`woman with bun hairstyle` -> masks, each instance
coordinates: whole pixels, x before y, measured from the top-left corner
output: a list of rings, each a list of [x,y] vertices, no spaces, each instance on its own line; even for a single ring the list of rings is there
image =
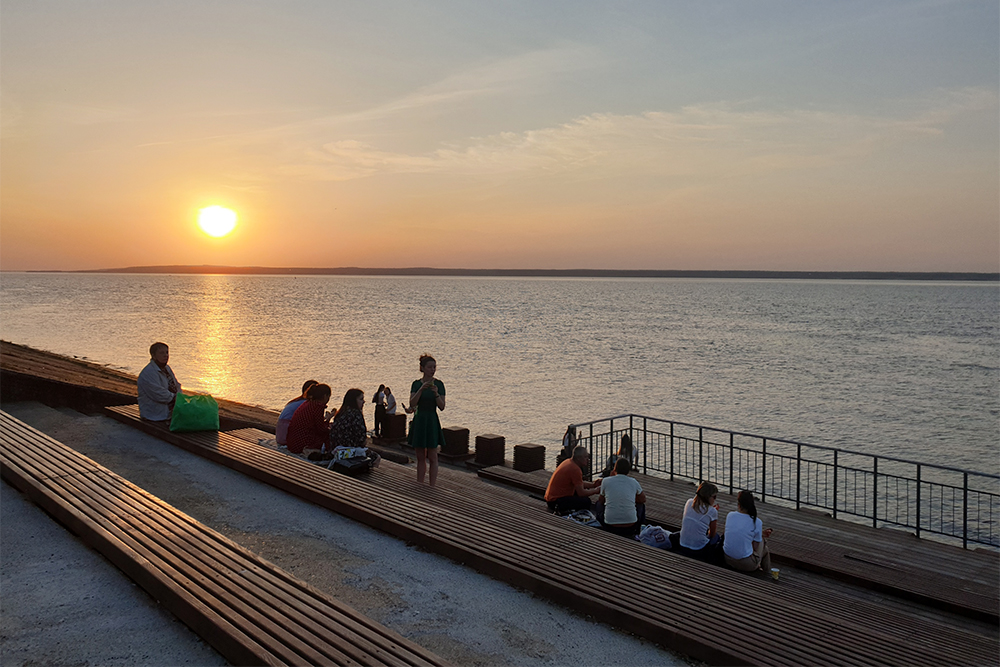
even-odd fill
[[[757,570],[769,571],[771,569],[769,553],[766,540],[772,533],[771,529],[762,530],[762,521],[758,518],[753,495],[749,490],[743,490],[738,495],[738,511],[730,512],[726,518],[726,537],[723,547],[725,562],[734,569],[745,572],[753,572]]]
[[[437,411],[445,409],[445,388],[444,383],[434,377],[436,370],[436,359],[426,354],[419,357],[419,366],[423,376],[412,383],[409,407],[416,410],[416,414],[412,422],[408,438],[409,443],[415,450],[417,457],[417,478],[419,483],[423,484],[429,461],[429,485],[435,486],[438,473],[438,448],[444,444],[444,438]]]
[[[681,551],[697,558],[708,559],[711,550],[706,548],[716,545],[720,539],[717,532],[718,506],[716,501],[718,491],[717,486],[709,482],[703,482],[698,486],[694,498],[688,500],[685,504],[679,540]]]

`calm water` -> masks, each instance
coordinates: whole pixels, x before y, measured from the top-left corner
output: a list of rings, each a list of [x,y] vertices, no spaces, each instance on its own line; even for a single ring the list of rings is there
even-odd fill
[[[331,384],[338,399],[351,386],[361,387],[369,399],[380,382],[391,386],[399,401],[406,400],[422,351],[435,355],[449,401],[441,421],[506,436],[508,442],[557,443],[567,424],[629,412],[994,472],[1000,468],[1000,289],[994,284],[658,279],[562,279],[5,274],[0,278],[0,335],[6,340],[89,359],[137,373],[148,360],[148,344],[161,339],[171,346],[171,365],[186,388],[276,409],[295,394],[309,377]]]

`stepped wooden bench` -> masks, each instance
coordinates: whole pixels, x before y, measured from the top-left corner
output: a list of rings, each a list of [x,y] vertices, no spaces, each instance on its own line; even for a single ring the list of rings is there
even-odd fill
[[[766,525],[775,528],[775,533],[768,542],[773,561],[792,565],[856,584],[994,623],[1000,622],[1000,555],[984,550],[968,550],[930,540],[920,540],[907,533],[889,528],[878,529],[809,511],[799,511],[775,504],[761,503],[757,508]],[[694,495],[695,486],[689,483],[633,473],[647,494],[647,520],[673,530],[680,530],[684,502]],[[540,471],[524,473],[506,467],[494,466],[477,471],[481,477],[543,495],[552,472]],[[724,531],[726,514],[736,508],[736,497],[719,491],[720,507],[719,531]]]
[[[313,588],[82,455],[0,411],[0,471],[4,480],[17,488],[108,559],[235,665],[445,665],[439,657]]]
[[[716,664],[936,664],[947,663],[996,664],[1000,648],[994,628],[964,627],[920,610],[913,612],[824,589],[797,588],[718,568],[555,517],[523,494],[478,482],[477,478],[443,469],[436,488],[416,484],[414,472],[386,461],[369,475],[354,479],[225,433],[175,434],[158,425],[138,420],[135,406],[108,408],[109,414],[142,430],[329,509],[605,622],[696,658]],[[746,609],[754,616],[752,623],[739,621]]]

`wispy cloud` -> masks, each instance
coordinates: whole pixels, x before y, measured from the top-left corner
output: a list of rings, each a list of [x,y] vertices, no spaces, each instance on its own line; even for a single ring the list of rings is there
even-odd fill
[[[510,174],[546,174],[589,169],[619,170],[666,175],[722,175],[827,165],[868,154],[889,142],[908,140],[941,133],[960,114],[997,108],[997,91],[975,88],[944,92],[904,114],[877,116],[810,110],[755,110],[754,103],[695,105],[671,112],[656,111],[633,115],[591,114],[557,126],[519,133],[504,132],[444,146],[422,155],[394,152],[356,140],[338,140],[305,149],[299,159],[280,168],[285,175],[325,180],[349,180],[384,173],[452,173],[456,175]]]

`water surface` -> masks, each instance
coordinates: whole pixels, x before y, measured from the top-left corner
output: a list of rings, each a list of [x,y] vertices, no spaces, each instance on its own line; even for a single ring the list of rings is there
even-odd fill
[[[406,398],[422,352],[434,354],[449,396],[442,422],[506,436],[509,445],[525,442],[555,444],[568,424],[630,412],[997,473],[1000,435],[1000,292],[996,284],[692,279],[595,279],[427,277],[5,274],[0,281],[0,334],[6,340],[105,363],[137,373],[148,360],[148,344],[159,339],[171,345],[171,363],[185,387],[275,409],[297,393],[303,380],[312,378],[329,383],[338,397],[355,385],[370,395],[381,382],[390,385],[400,401]]]

